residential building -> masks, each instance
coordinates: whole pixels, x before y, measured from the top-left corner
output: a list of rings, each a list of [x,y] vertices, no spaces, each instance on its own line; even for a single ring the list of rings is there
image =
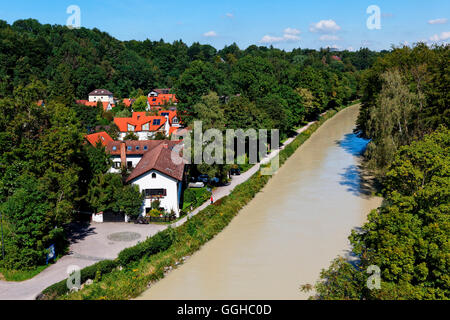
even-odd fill
[[[95,102],[99,101],[104,102],[108,102],[112,104],[114,104],[114,100],[113,93],[105,89],[97,89],[89,93],[89,102]]]
[[[86,100],[76,100],[76,103],[91,107],[96,107],[98,103],[99,102],[93,102]],[[116,105],[110,102],[103,102],[101,101],[103,108],[104,111],[111,111],[115,106]]]
[[[96,146],[99,141],[103,146],[107,147],[108,143],[112,143],[114,141],[109,135],[109,134],[103,131],[104,132],[100,132],[91,134],[85,136],[86,139],[91,145]]]
[[[181,160],[179,164],[172,162],[172,156],[177,150],[173,148],[181,143],[181,141],[158,140],[136,141],[131,140],[127,141],[114,141],[107,144],[106,148],[112,159],[113,165],[109,172],[114,173],[121,173],[121,166],[126,166],[130,172],[126,182],[140,186],[140,191],[144,193],[145,197],[141,212],[143,216],[150,211],[152,201],[159,200],[160,206],[168,212],[173,211],[178,217],[180,212],[180,204],[185,172],[185,163]]]
[[[183,185],[185,173],[185,164],[181,157],[178,164],[171,159],[175,152],[169,149],[168,144],[162,143],[144,154],[142,158],[127,179],[127,183],[133,184],[139,186],[139,190],[143,193],[145,197],[141,213],[144,216],[152,209],[152,202],[158,200],[160,203],[160,207],[165,209],[168,213],[173,212],[178,217],[180,216],[181,198],[183,189]]]
[[[132,117],[124,118],[114,118],[115,123],[119,129],[119,139],[123,140],[128,133],[133,133],[137,135],[140,140],[147,140],[152,138],[159,132],[163,133],[166,137],[170,135],[170,123],[169,116],[151,116],[146,112],[133,112]]]

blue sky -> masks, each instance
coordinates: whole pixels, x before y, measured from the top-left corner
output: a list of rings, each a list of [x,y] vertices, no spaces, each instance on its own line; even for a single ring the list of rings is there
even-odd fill
[[[441,43],[450,41],[450,0],[430,0],[426,1],[414,0],[323,0],[319,1],[287,0],[220,0],[183,0],[154,1],[134,0],[67,0],[49,1],[15,0],[0,2],[0,19],[12,23],[18,19],[35,18],[42,23],[57,24],[65,24],[69,16],[66,12],[68,5],[78,5],[81,10],[81,26],[89,28],[98,28],[121,40],[163,39],[170,42],[180,39],[189,44],[196,41],[209,44],[219,49],[226,45],[236,42],[242,49],[253,44],[260,45],[269,45],[288,50],[299,47],[304,48],[336,47],[341,49],[367,47],[374,50],[389,49],[391,45],[410,44],[420,41],[435,42]],[[381,10],[381,30],[369,30],[365,24],[369,16],[365,11],[369,5],[377,5]]]

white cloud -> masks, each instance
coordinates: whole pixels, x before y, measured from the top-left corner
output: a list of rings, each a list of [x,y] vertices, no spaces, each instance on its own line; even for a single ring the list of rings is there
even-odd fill
[[[205,37],[217,37],[217,33],[214,31],[210,31],[205,33],[202,35]]]
[[[234,18],[234,14],[230,13],[226,13],[226,17],[230,18]]]
[[[334,35],[326,35],[328,34],[320,36],[319,40],[322,41],[337,41],[341,39],[338,36]]]
[[[436,34],[429,38],[431,39],[428,40],[435,42],[442,41],[446,40],[450,38],[450,31],[446,31],[448,32],[442,32],[440,35]]]
[[[340,30],[341,30],[341,28],[335,21],[330,19],[331,20],[322,20],[316,23],[311,24],[310,29],[309,27],[310,32],[330,33],[334,33]]]
[[[448,19],[446,18],[440,18],[438,19],[430,20],[429,19],[428,24],[434,25],[435,24],[444,24],[448,22]]]
[[[266,35],[259,41],[262,43],[274,43],[281,42],[285,39],[282,37],[278,37],[267,35]]]
[[[289,28],[289,27],[285,29],[284,32],[285,36],[286,34],[293,35],[297,35],[301,33],[301,31],[297,29],[293,28]]]
[[[277,36],[265,35],[260,41],[260,43],[270,44],[270,43],[291,42],[299,41],[301,39],[299,35],[301,32],[300,30],[292,28],[286,28],[282,37]]]
[[[299,41],[301,38],[299,36],[290,34],[284,34],[283,37],[286,41]]]
[[[341,49],[341,47],[335,44],[334,44],[330,46],[327,46],[327,48],[334,49]]]

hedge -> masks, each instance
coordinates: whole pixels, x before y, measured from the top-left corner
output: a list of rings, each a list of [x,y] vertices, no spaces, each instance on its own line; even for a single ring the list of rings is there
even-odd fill
[[[173,228],[168,228],[161,232],[132,247],[122,250],[119,254],[117,259],[113,260],[103,260],[92,265],[84,268],[80,270],[81,284],[85,283],[89,279],[93,280],[98,278],[98,274],[103,275],[111,272],[116,268],[120,266],[127,268],[133,263],[138,261],[144,257],[146,257],[168,249],[172,245],[174,238]],[[47,288],[38,296],[37,300],[45,300],[66,294],[69,290],[67,286],[67,278],[52,285]]]

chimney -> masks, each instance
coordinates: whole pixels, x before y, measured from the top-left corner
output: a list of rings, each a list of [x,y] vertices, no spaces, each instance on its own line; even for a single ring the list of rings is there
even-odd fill
[[[126,167],[127,163],[125,162],[127,161],[126,154],[126,143],[123,141],[121,141],[120,146],[121,165],[122,167]]]

